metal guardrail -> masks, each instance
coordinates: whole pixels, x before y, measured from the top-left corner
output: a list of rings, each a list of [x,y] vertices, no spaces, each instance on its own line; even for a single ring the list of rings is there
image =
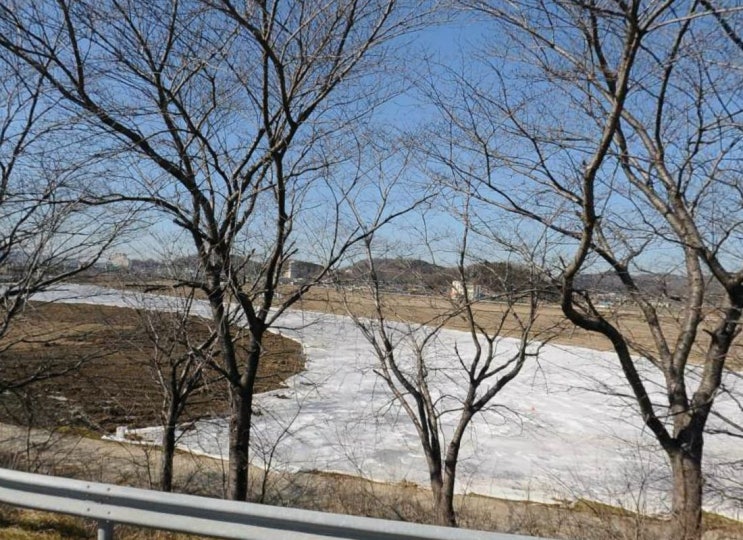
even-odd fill
[[[346,539],[373,540],[536,540],[529,537],[401,522],[239,502],[188,495],[169,493],[0,469],[0,501],[11,505],[73,515],[98,521],[98,540],[112,540],[116,523],[222,538],[250,540],[273,540],[277,538],[295,540]]]

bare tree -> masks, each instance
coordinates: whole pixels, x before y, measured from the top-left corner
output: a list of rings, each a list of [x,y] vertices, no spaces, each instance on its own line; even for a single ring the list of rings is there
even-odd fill
[[[374,351],[378,361],[377,373],[414,426],[428,467],[436,523],[447,526],[457,526],[454,498],[460,450],[473,420],[478,414],[497,408],[496,398],[501,390],[518,375],[529,358],[536,357],[549,336],[537,336],[534,327],[538,304],[537,277],[532,270],[530,278],[522,279],[520,288],[507,287],[497,291],[488,290],[489,301],[497,303],[497,309],[487,315],[478,310],[483,294],[478,280],[472,278],[473,268],[468,239],[472,235],[468,204],[460,217],[464,221],[461,242],[457,250],[456,269],[446,269],[445,274],[455,278],[451,286],[438,291],[429,290],[427,300],[431,302],[430,319],[421,324],[412,322],[400,305],[399,291],[391,292],[389,283],[381,279],[380,260],[371,235],[364,241],[366,278],[355,283],[353,288],[341,287],[346,309]],[[455,356],[441,363],[441,332],[456,319],[459,327],[464,327],[464,339],[447,352]],[[425,281],[431,276],[414,275],[402,279]]]
[[[29,339],[29,332],[12,333],[13,321],[22,313],[31,297],[91,268],[130,222],[130,214],[106,215],[89,208],[81,202],[77,188],[78,183],[90,178],[90,170],[76,160],[76,152],[53,147],[52,138],[64,134],[71,142],[75,139],[52,112],[58,103],[47,98],[44,79],[18,62],[0,58],[0,186],[0,313],[0,355],[9,355],[19,339]],[[34,382],[67,373],[79,367],[80,362],[61,366],[41,360],[22,371],[14,370],[12,377],[6,369],[0,381],[0,391],[20,391]],[[36,335],[32,338],[41,341],[45,336]]]
[[[218,379],[210,368],[215,361],[213,348],[216,337],[216,333],[205,328],[205,321],[200,324],[192,309],[195,291],[191,290],[185,296],[173,298],[175,310],[171,311],[156,310],[139,310],[146,331],[151,350],[148,356],[148,366],[162,391],[163,400],[161,410],[163,426],[160,477],[160,489],[164,491],[172,491],[174,474],[173,463],[180,425],[182,417],[192,398],[207,386],[217,384]]]
[[[740,324],[743,301],[743,263],[740,232],[743,204],[738,163],[740,158],[740,50],[729,31],[740,26],[740,10],[711,10],[709,2],[514,1],[508,3],[466,0],[461,3],[480,19],[494,23],[499,28],[488,52],[487,69],[474,78],[459,77],[457,99],[432,92],[446,119],[448,137],[431,155],[494,211],[504,210],[520,218],[523,229],[544,230],[554,241],[555,276],[561,286],[561,308],[573,324],[605,337],[612,346],[644,424],[665,452],[672,469],[670,538],[701,538],[704,434]],[[622,310],[610,309],[598,291],[589,288],[593,272],[611,273],[616,283],[611,302],[623,304]],[[655,399],[636,354],[650,361],[664,381],[665,402]],[[632,319],[644,322],[646,339],[632,330]]]
[[[426,6],[403,4],[393,0],[347,0],[332,3],[272,1],[192,0],[171,3],[119,0],[100,2],[64,0],[51,6],[48,2],[13,2],[0,7],[1,45],[5,52],[33,67],[55,94],[100,136],[99,154],[114,157],[137,175],[107,184],[106,201],[139,202],[159,211],[191,237],[200,272],[180,277],[183,283],[203,291],[208,300],[217,334],[222,372],[230,384],[231,401],[229,497],[239,500],[247,497],[248,456],[253,394],[263,338],[278,316],[295,303],[312,284],[322,279],[347,248],[370,232],[343,228],[343,205],[354,196],[360,180],[345,151],[354,147],[350,131],[385,97],[381,83],[390,42],[422,20]],[[319,269],[309,281],[279,295],[279,284],[290,259],[299,255],[317,261]],[[247,363],[243,369],[238,363],[230,324],[234,301],[252,336]],[[302,225],[312,221],[324,221],[322,243],[302,245],[313,240]],[[386,222],[397,213],[391,210],[379,221]]]

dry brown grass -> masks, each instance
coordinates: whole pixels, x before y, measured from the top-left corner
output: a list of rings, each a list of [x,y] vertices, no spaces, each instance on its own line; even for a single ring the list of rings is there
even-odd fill
[[[606,351],[612,351],[611,343],[603,336],[578,328],[567,320],[558,305],[544,303],[539,305],[537,317],[532,330],[533,338],[537,340],[549,340],[556,343]],[[428,296],[388,293],[383,295],[385,316],[392,320],[422,324],[435,323],[452,311],[452,301],[439,295]],[[373,305],[370,294],[361,288],[340,290],[334,287],[315,286],[293,308],[347,315],[349,309],[358,316],[373,316]],[[655,351],[656,347],[650,330],[638,309],[631,306],[622,306],[612,309],[602,310],[605,316],[619,327],[640,356],[642,350]],[[476,302],[473,309],[478,323],[491,330],[499,324],[506,306],[502,303],[487,301]],[[679,307],[658,307],[658,314],[664,336],[671,345],[677,339],[681,323]],[[116,288],[143,290],[164,294],[175,294],[171,281],[164,280],[147,283],[124,283],[113,278],[99,284]],[[727,362],[728,369],[743,370],[743,344],[738,340],[733,346]],[[703,363],[710,337],[703,334],[697,337],[697,343],[691,354],[691,363]],[[719,321],[720,311],[711,308],[706,311],[702,330],[711,328]],[[447,319],[445,326],[454,329],[469,330],[467,320],[461,315]],[[501,334],[518,338],[519,328],[512,316],[506,320]],[[529,310],[526,305],[517,305],[514,312],[523,319]],[[282,287],[283,292],[289,292],[291,287]]]
[[[538,307],[537,316],[532,333],[535,340],[549,340],[556,343],[607,351],[612,350],[611,343],[603,336],[577,328],[565,318],[558,305],[543,304]],[[453,302],[439,296],[416,296],[390,293],[383,296],[385,315],[388,319],[422,324],[439,322],[452,310]],[[373,316],[374,307],[370,296],[361,291],[340,291],[333,288],[316,287],[304,296],[296,308],[345,315],[349,311],[360,316]],[[606,316],[618,326],[632,342],[640,347],[655,350],[652,334],[638,311],[627,307],[605,312]],[[473,312],[478,323],[491,330],[497,327],[507,306],[502,303],[483,301],[474,304]],[[660,320],[664,335],[671,343],[678,337],[680,324],[678,311],[670,307],[659,310]],[[743,369],[743,345],[737,343],[731,353],[728,364],[730,369]],[[709,338],[701,334],[691,360],[700,363],[703,359]],[[468,323],[463,314],[447,319],[445,326],[460,330],[469,330]],[[514,317],[508,317],[503,327],[502,335],[518,337],[520,329]],[[524,320],[528,313],[528,305],[516,305],[514,312]],[[711,326],[716,320],[716,312],[710,311],[707,315],[706,325]]]
[[[5,506],[0,506],[0,532],[3,540],[54,540],[87,539],[96,537],[96,524],[91,521],[64,515]],[[115,538],[123,540],[195,540],[203,537],[138,528],[119,525],[115,527]]]
[[[548,504],[531,501],[516,501],[473,495],[457,496],[456,506],[461,526],[474,529],[490,530],[560,539],[605,540],[666,540],[665,528],[667,521],[634,513],[614,507],[590,501]],[[423,523],[429,523],[431,514],[431,492],[408,482],[388,484],[343,474],[316,472],[287,473],[274,471],[269,473],[265,492],[261,493],[264,470],[251,469],[251,491],[254,501],[262,497],[268,503],[308,509]],[[159,450],[153,447],[141,447],[89,439],[80,439],[68,434],[51,446],[38,448],[37,463],[59,463],[67,475],[81,479],[118,483],[150,488],[152,476],[157,474]],[[88,521],[34,512],[0,509],[0,538],[36,539],[91,538],[93,524]],[[219,460],[179,453],[176,457],[176,485],[180,491],[215,496],[223,496],[224,464]],[[706,514],[707,539],[743,539],[743,524]],[[190,537],[117,526],[117,538],[136,540],[186,539]],[[20,448],[26,435],[20,428],[0,427],[0,433],[7,451],[15,435]],[[31,438],[44,441],[46,435],[40,430],[34,430]],[[73,461],[60,456],[66,449],[79,458]],[[59,474],[60,470],[52,467],[40,471]]]
[[[457,496],[456,505],[460,523],[463,527],[561,539],[605,540],[666,540],[665,521],[590,501],[545,504],[532,501],[513,501],[475,495]],[[83,437],[69,431],[54,433],[0,424],[0,460],[17,468],[87,480],[150,488],[154,486],[159,475],[160,452],[157,447],[122,444]],[[431,522],[431,492],[408,482],[386,484],[348,475],[318,472],[287,473],[271,471],[262,493],[264,471],[253,468],[251,472],[251,493],[254,500],[263,500],[267,503],[309,509],[424,523]],[[35,539],[88,538],[92,536],[93,524],[85,520],[14,510],[0,513],[0,538]],[[176,456],[176,489],[181,492],[220,497],[225,493],[225,464],[220,460],[179,452]],[[705,539],[743,539],[743,524],[711,515],[704,515],[707,528]],[[172,535],[133,528],[117,527],[117,538],[136,540],[186,539],[184,535]]]

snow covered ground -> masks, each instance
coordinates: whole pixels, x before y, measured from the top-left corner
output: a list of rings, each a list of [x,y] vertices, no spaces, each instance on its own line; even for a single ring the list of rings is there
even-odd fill
[[[547,501],[582,497],[650,512],[662,511],[667,508],[668,468],[652,436],[644,430],[634,403],[624,396],[629,393],[613,354],[575,347],[545,345],[538,361],[530,361],[517,379],[507,386],[494,401],[495,407],[476,417],[462,450],[459,472],[459,491],[502,497]],[[412,424],[391,399],[386,386],[374,372],[375,359],[367,342],[348,318],[324,314],[292,311],[281,317],[279,332],[302,343],[307,360],[306,371],[289,380],[287,388],[263,394],[256,398],[253,459],[258,463],[270,461],[270,467],[294,470],[323,470],[355,474],[378,480],[427,483],[426,465]],[[706,437],[705,467],[708,472],[706,508],[743,520],[740,504],[718,496],[720,490],[743,497],[743,443],[720,434]],[[443,330],[429,351],[440,395],[461,396],[462,380],[453,357],[455,344],[462,355],[474,350],[470,337],[461,331]],[[76,287],[66,292],[45,293],[47,299],[131,306],[140,301],[166,310],[173,300],[162,297],[145,297],[87,287]],[[199,422],[194,430],[182,435],[181,446],[212,455],[227,455],[226,421],[215,420]],[[716,404],[717,410],[739,418],[741,413],[730,398],[722,394]],[[730,375],[723,381],[726,387],[743,397],[743,380]],[[443,429],[451,431],[457,411],[442,416]],[[504,355],[515,346],[511,339],[502,339],[498,348]],[[650,365],[640,361],[641,368],[650,373]],[[659,377],[649,373],[649,380],[660,383]],[[147,430],[155,438],[156,430]]]

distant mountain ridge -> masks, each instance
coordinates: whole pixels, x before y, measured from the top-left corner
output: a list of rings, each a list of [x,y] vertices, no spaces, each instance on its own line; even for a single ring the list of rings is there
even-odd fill
[[[461,280],[460,271],[454,266],[445,266],[417,258],[380,258],[373,259],[376,276],[384,289],[427,294],[448,294],[452,286],[452,282]],[[544,276],[534,275],[527,266],[505,261],[483,261],[470,264],[465,269],[466,279],[472,284],[482,286],[487,294],[499,294],[509,291],[524,291],[533,285],[552,299],[557,299],[558,284],[552,283]],[[678,274],[645,272],[633,274],[634,282],[644,294],[675,300],[685,298],[688,287],[686,277]],[[152,276],[193,275],[201,264],[195,255],[178,257],[168,263],[159,261],[131,259],[128,272]],[[627,291],[620,279],[613,271],[578,274],[575,280],[576,288],[600,295],[624,295]],[[361,285],[371,279],[369,261],[365,259],[327,273],[326,279],[349,285]],[[324,267],[315,263],[296,259],[285,263],[284,278],[291,281],[310,279]],[[249,259],[235,260],[236,265],[248,276],[260,275],[261,263]],[[13,254],[5,264],[23,259],[17,254]],[[722,292],[713,287],[708,292],[713,295]]]
[[[438,291],[447,290],[451,285],[451,281],[456,278],[457,272],[453,269],[442,266],[419,259],[391,258],[378,258],[372,260],[377,280],[382,284],[403,288],[420,288]],[[341,281],[358,282],[368,282],[371,278],[371,265],[368,260],[363,260],[340,269],[335,273]]]
[[[639,289],[648,294],[668,297],[672,299],[683,297],[688,286],[685,277],[677,274],[659,273],[648,273],[633,274],[633,279]],[[575,283],[577,288],[597,293],[625,293],[626,289],[621,280],[614,272],[602,272],[604,273],[585,274],[577,275]]]

